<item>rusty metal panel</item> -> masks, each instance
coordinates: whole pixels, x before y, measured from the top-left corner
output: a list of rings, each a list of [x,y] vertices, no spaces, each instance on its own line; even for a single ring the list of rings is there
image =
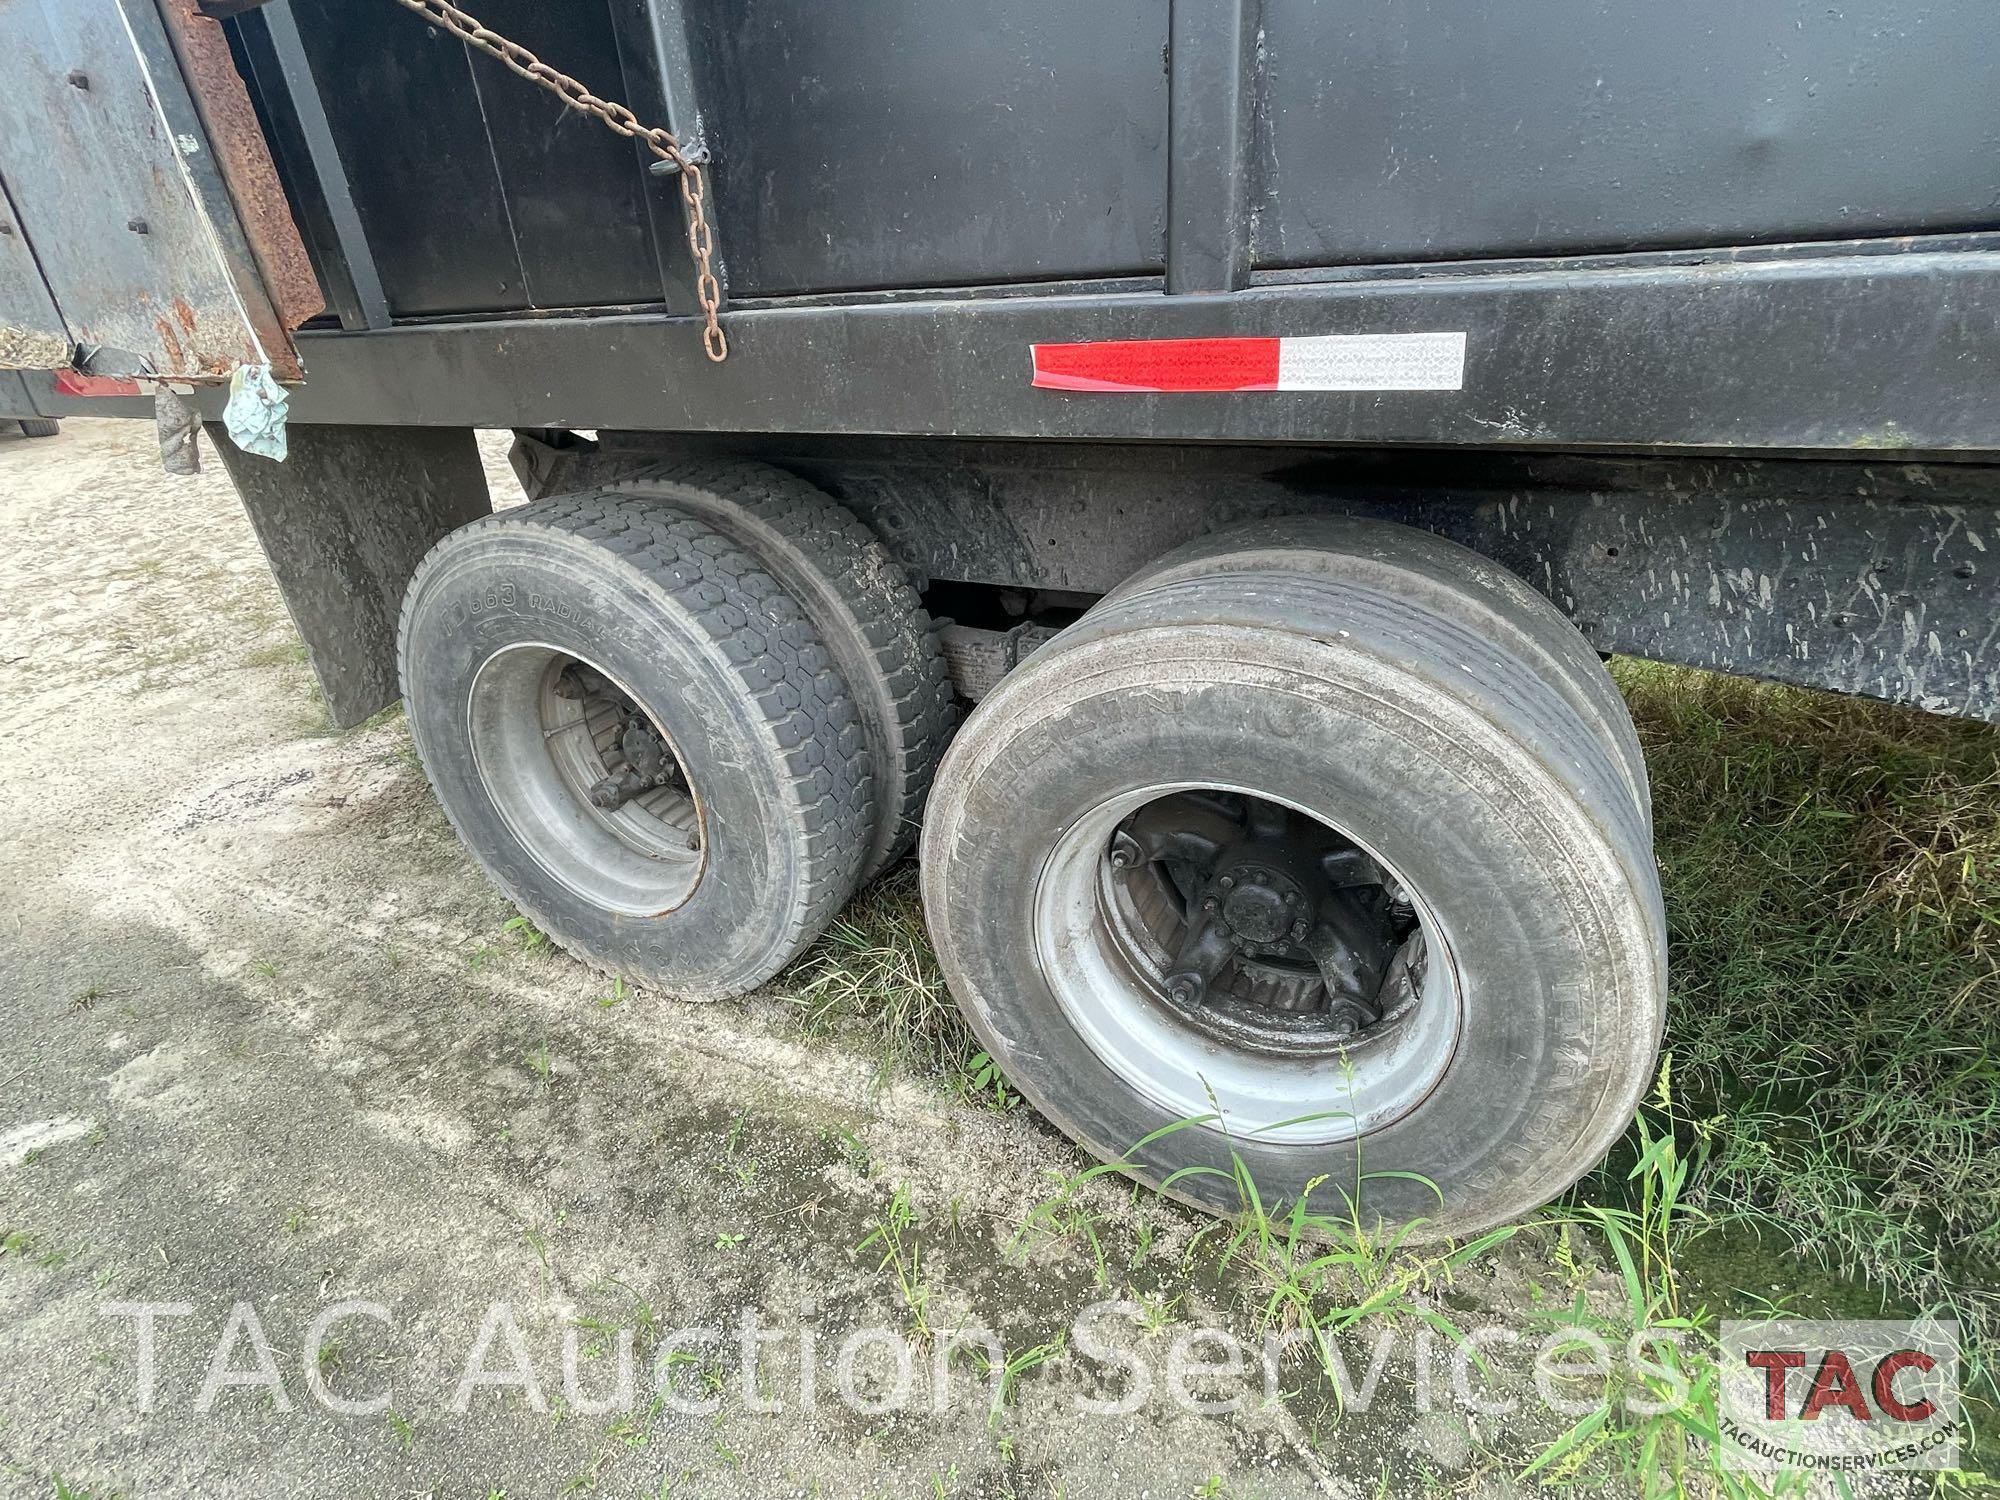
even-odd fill
[[[159,103],[159,88],[180,88],[177,76],[156,82],[118,0],[8,0],[0,6],[0,174],[71,341],[95,353],[90,368],[99,373],[149,372],[190,377],[225,377],[235,365],[269,362],[225,261],[218,228],[204,212],[181,154],[206,150],[198,135],[171,131]]]
[[[195,0],[159,0],[159,8],[177,61],[266,294],[245,299],[260,338],[280,375],[297,374],[288,333],[325,309],[325,299],[280,182],[268,144],[220,23],[198,11]]]
[[[67,362],[71,346],[63,323],[28,244],[25,233],[0,181],[0,369],[50,368]]]

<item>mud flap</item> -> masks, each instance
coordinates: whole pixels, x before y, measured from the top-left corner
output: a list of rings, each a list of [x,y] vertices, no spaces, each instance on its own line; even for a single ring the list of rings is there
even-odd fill
[[[206,424],[211,446],[229,471],[265,551],[338,729],[358,724],[397,700],[397,623],[404,591],[420,559],[448,532],[492,510],[485,476],[472,429],[298,424],[291,427],[289,460],[281,464],[240,451],[217,423]]]

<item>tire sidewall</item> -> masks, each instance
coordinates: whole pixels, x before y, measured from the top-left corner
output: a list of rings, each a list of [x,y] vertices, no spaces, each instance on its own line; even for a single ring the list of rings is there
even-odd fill
[[[1292,572],[1356,587],[1385,591],[1444,616],[1458,618],[1519,658],[1562,694],[1605,739],[1650,838],[1651,798],[1643,752],[1623,699],[1591,644],[1549,598],[1496,562],[1445,537],[1415,527],[1365,516],[1292,515],[1251,520],[1182,545],[1137,571],[1106,596],[1106,605],[1183,579],[1211,577],[1219,570]]]
[[[1127,1160],[1153,1186],[1190,1164],[1229,1171],[1235,1151],[1267,1201],[1290,1199],[1324,1176],[1314,1207],[1332,1213],[1352,1193],[1365,1214],[1443,1234],[1516,1216],[1559,1192],[1610,1146],[1649,1076],[1664,975],[1646,912],[1644,883],[1549,771],[1488,721],[1366,652],[1277,632],[1218,626],[1139,629],[1074,646],[1000,688],[951,749],[925,832],[924,891],[943,968],[983,1043],[1034,1104],[1102,1157]],[[1034,900],[1039,875],[1065,828],[1112,797],[1164,782],[1205,779],[1250,788],[1313,812],[1387,858],[1440,915],[1461,980],[1462,1020],[1450,1063],[1414,1111],[1353,1143],[1281,1146],[1194,1126],[1134,1152],[1135,1143],[1175,1119],[1101,1062],[1075,1029],[1035,961]],[[1236,1187],[1213,1175],[1182,1176],[1172,1190],[1209,1208],[1236,1209]],[[1436,1186],[1380,1176],[1416,1172]]]

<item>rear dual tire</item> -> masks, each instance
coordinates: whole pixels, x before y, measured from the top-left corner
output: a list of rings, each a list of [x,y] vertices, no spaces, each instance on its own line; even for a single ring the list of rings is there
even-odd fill
[[[419,568],[404,599],[400,652],[403,689],[415,745],[446,814],[495,884],[540,928],[585,962],[691,999],[719,998],[755,988],[797,955],[852,894],[875,823],[874,780],[850,689],[806,612],[749,553],[703,522],[643,498],[599,492],[563,497],[468,525],[441,542]],[[636,766],[648,773],[639,795],[608,809],[591,801],[593,786]],[[623,750],[623,730],[637,728],[642,755]]]
[[[416,746],[444,809],[490,877],[534,922],[578,958],[691,999],[736,995],[768,980],[816,936],[857,887],[906,854],[955,710],[941,654],[914,588],[877,539],[829,497],[783,472],[750,462],[702,460],[656,465],[600,491],[559,497],[469,525],[442,541],[416,573],[406,596],[400,642],[404,692]]]
[[[687,460],[659,465],[615,482],[612,491],[672,508],[715,528],[751,555],[805,611],[847,684],[861,724],[875,789],[876,816],[864,849],[860,878],[870,882],[907,854],[916,839],[925,800],[956,720],[955,698],[928,616],[908,578],[877,537],[832,498],[804,481],[768,465],[735,460]]]
[[[1224,572],[1242,574],[1264,571],[1317,578],[1336,590],[1391,595],[1404,604],[1454,620],[1462,630],[1498,646],[1547,691],[1560,696],[1607,750],[1651,835],[1651,804],[1644,757],[1629,711],[1597,652],[1550,600],[1500,564],[1444,538],[1399,524],[1365,518],[1289,515],[1250,521],[1186,544],[1139,570],[1108,597],[1108,602],[1174,581]]]

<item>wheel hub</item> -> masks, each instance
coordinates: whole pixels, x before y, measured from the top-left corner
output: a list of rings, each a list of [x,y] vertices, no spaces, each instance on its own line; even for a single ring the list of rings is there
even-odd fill
[[[1220,880],[1220,897],[1214,920],[1241,952],[1252,952],[1277,943],[1289,936],[1303,937],[1306,932],[1303,916],[1294,920],[1293,912],[1302,906],[1303,894],[1293,881],[1260,865],[1246,864]]]
[[[473,758],[486,795],[521,845],[554,877],[579,896],[606,910],[648,917],[671,911],[688,899],[707,864],[702,809],[662,722],[601,667],[547,645],[525,642],[496,653],[475,676],[469,706]]]
[[[1321,822],[1262,799],[1223,793],[1185,792],[1150,803],[1124,822],[1113,836],[1109,859],[1117,879],[1161,884],[1169,895],[1170,918],[1146,924],[1167,956],[1161,988],[1169,1005],[1194,1025],[1238,1045],[1292,1051],[1344,1047],[1376,1032],[1414,1004],[1424,944],[1407,897],[1371,856]]]
[[[625,763],[591,784],[585,792],[591,805],[611,813],[650,790],[672,786],[686,791],[685,777],[657,727],[630,697],[605,677],[579,662],[572,662],[561,671],[550,689],[556,698],[583,704],[587,718],[593,706],[614,716],[614,727],[608,744]]]
[[[1084,811],[1062,832],[1035,876],[1032,938],[1035,965],[1055,1003],[1094,1055],[1171,1118],[1221,1120],[1225,1129],[1274,1144],[1319,1144],[1352,1139],[1402,1117],[1421,1102],[1451,1060],[1463,1010],[1450,933],[1422,891],[1407,884],[1399,866],[1337,822],[1341,811],[1287,802],[1241,786],[1157,783],[1123,788]],[[1279,908],[1293,914],[1275,938]]]

